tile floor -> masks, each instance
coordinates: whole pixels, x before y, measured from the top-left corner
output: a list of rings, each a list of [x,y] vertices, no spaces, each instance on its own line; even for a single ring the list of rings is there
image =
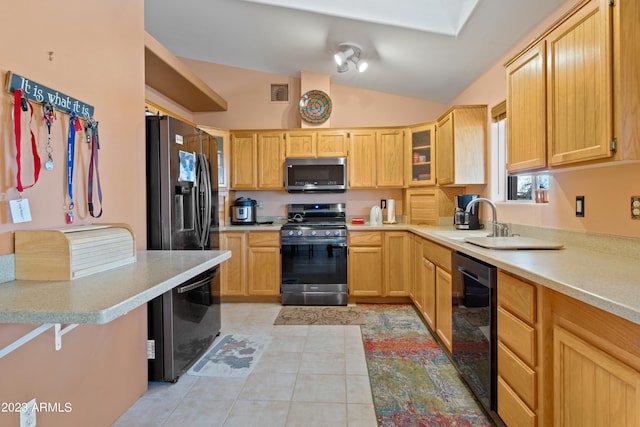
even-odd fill
[[[238,379],[203,377],[185,375],[175,384],[151,383],[147,392],[124,414],[115,422],[114,427],[175,426],[186,427],[206,426],[243,427],[254,425],[266,426],[305,427],[377,427],[361,334],[360,326],[274,326],[273,323],[281,307],[279,304],[257,303],[222,303],[222,336],[229,333],[272,336],[271,341],[254,369],[247,378]]]

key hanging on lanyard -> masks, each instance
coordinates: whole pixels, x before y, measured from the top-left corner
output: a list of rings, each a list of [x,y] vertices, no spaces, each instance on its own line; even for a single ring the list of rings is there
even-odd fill
[[[48,157],[47,161],[45,163],[45,170],[53,170],[54,164],[52,155],[53,149],[51,143],[51,128],[56,116],[54,107],[52,103],[48,102],[43,105],[44,114],[43,119],[47,126],[47,144],[45,149]]]
[[[91,144],[91,155],[88,178],[88,189],[87,193],[88,203],[88,209],[91,216],[98,219],[102,214],[102,195],[99,175],[98,162],[98,150],[100,149],[98,131],[98,122],[92,117],[87,120],[87,125],[86,129],[87,133],[87,142]],[[93,193],[93,183],[94,169],[95,171],[97,186],[98,200],[100,207],[98,212],[94,214]]]
[[[73,196],[73,176],[75,152],[75,145],[76,131],[82,130],[82,127],[78,118],[75,113],[71,112],[69,119],[69,126],[67,142],[67,185],[69,201],[66,214],[66,220],[67,224],[72,224],[74,220],[74,214],[73,210],[75,206]]]

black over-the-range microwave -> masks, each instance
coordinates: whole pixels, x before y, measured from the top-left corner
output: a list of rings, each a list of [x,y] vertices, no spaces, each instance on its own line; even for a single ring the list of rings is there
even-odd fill
[[[347,183],[347,166],[346,157],[336,157],[332,158],[287,158],[285,164],[285,182],[286,190],[291,193],[297,193],[306,192],[310,193],[317,192],[329,192],[340,193],[346,191]]]

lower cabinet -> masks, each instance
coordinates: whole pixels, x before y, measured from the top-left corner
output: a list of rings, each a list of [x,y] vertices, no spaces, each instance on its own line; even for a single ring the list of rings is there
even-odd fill
[[[447,349],[451,352],[452,330],[452,300],[453,296],[451,278],[451,250],[425,239],[415,236],[413,248],[413,258],[415,273],[415,283],[412,297],[415,305],[429,327],[440,339]]]
[[[221,249],[233,251],[231,259],[221,265],[221,296],[276,296],[280,295],[281,275],[280,234],[276,231],[229,231],[221,233]]]
[[[497,332],[498,388],[497,393],[498,413],[507,425],[537,426],[538,401],[537,397],[538,389],[538,370],[537,343],[539,339],[537,331],[537,289],[536,285],[524,281],[499,270],[497,289]]]
[[[640,423],[640,340],[640,326],[621,318],[527,280],[499,271],[498,276],[498,316],[497,320],[498,338],[498,389],[497,412],[507,426],[635,426]]]
[[[411,279],[410,260],[411,247],[410,242],[410,234],[404,231],[350,231],[348,235],[348,280],[350,296],[359,297],[386,297],[409,296]]]

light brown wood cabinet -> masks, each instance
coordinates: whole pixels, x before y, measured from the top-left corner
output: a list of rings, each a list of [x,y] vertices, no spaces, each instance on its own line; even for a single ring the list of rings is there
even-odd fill
[[[508,133],[507,168],[509,173],[527,170],[543,169],[547,164],[546,94],[545,66],[546,62],[545,41],[541,41],[506,67],[507,87],[507,121]]]
[[[248,247],[247,262],[248,266],[247,285],[248,295],[252,296],[276,296],[280,294],[281,274],[280,233],[268,231],[253,231],[248,233]]]
[[[349,178],[349,188],[375,188],[376,184],[376,130],[355,130],[349,132],[349,152],[347,165]]]
[[[233,232],[227,231],[220,234],[220,246],[221,250],[230,250],[232,254],[231,258],[220,265],[221,275],[221,296],[244,296],[248,295],[246,286],[247,282],[247,255],[246,246],[247,248],[246,232]]]
[[[254,132],[235,132],[231,134],[231,176],[230,189],[247,190],[257,188],[257,159],[258,155],[257,146],[257,134]]]
[[[233,251],[231,259],[221,265],[221,296],[225,297],[244,296],[276,296],[280,294],[281,275],[280,234],[276,231],[226,231],[221,234],[220,249]]]
[[[452,185],[485,184],[486,180],[486,161],[485,156],[486,150],[487,128],[488,115],[487,106],[455,106],[438,119],[436,134],[436,184],[441,185]]]
[[[411,250],[411,241],[409,233],[405,231],[386,231],[384,234],[384,263],[385,277],[384,296],[408,296],[411,279],[411,260],[410,256]]]
[[[383,233],[378,231],[348,231],[348,284],[350,296],[382,296],[383,292],[384,273],[383,266]]]
[[[387,187],[402,187],[404,184],[405,168],[404,170],[405,158],[405,131],[401,129],[389,129],[387,130],[381,130],[377,131],[377,146],[376,177],[376,185],[378,188]]]
[[[337,130],[309,131],[300,130],[302,131],[288,131],[285,135],[285,156],[289,158],[305,158],[328,157],[347,157],[348,143],[347,131]]]
[[[545,288],[544,293],[547,326],[551,332],[544,347],[544,358],[550,365],[546,370],[554,374],[545,376],[543,383],[547,400],[543,402],[550,409],[544,412],[547,418],[544,425],[566,426],[570,427],[590,425],[605,426],[637,426],[640,421],[640,348],[640,326],[608,313]]]
[[[414,279],[417,283],[412,296],[415,305],[429,327],[440,339],[447,349],[451,353],[452,331],[452,301],[453,295],[451,277],[451,253],[449,249],[423,238],[414,237],[413,260],[415,270]]]
[[[537,321],[537,290],[536,285],[499,271],[498,275],[497,296],[497,328],[498,342],[497,346],[498,374],[498,388],[497,393],[498,413],[507,425],[517,425],[536,426],[538,418],[538,369],[537,344],[539,340]]]
[[[284,189],[284,136],[282,132],[234,132],[231,135],[231,189],[242,190],[268,189],[273,190]]]
[[[537,284],[499,270],[498,275],[498,316],[497,320],[498,350],[498,369],[497,412],[507,426],[619,426],[636,426],[640,417],[640,342],[640,326],[621,318]]]
[[[405,297],[410,295],[411,271],[411,242],[409,233],[405,231],[348,231],[348,281],[350,295],[356,297],[360,296],[373,297]]]
[[[637,76],[640,71],[640,60],[636,54],[640,45],[640,31],[637,24],[640,8],[638,2],[611,2],[607,0],[584,1],[548,29],[530,46],[507,63],[508,169],[512,172],[607,162],[613,160],[636,160],[640,158],[639,128],[628,123],[637,123],[640,118],[639,99],[640,85]]]
[[[349,151],[348,156],[349,188],[388,188],[392,187],[399,188],[403,187],[405,172],[404,168],[405,142],[405,131],[401,129],[385,129],[381,130],[367,129],[349,130]]]
[[[464,188],[456,187],[436,187],[428,189],[406,189],[403,193],[403,210],[408,224],[423,225],[438,225],[441,217],[452,217],[455,206],[455,195],[464,193]]]
[[[406,182],[409,187],[414,187],[431,185],[435,185],[435,122],[410,127],[408,132],[410,141],[407,145],[407,153],[405,156],[406,168]]]

